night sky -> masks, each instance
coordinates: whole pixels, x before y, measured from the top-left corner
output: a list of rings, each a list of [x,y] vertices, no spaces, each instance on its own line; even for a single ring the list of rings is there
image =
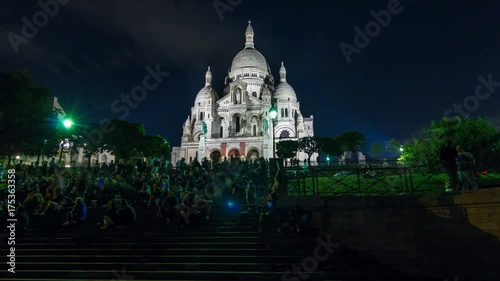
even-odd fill
[[[142,84],[146,66],[160,65],[160,70],[171,74],[135,108],[125,120],[145,124],[147,134],[161,134],[174,145],[180,145],[183,124],[198,92],[204,85],[204,76],[208,66],[212,69],[218,94],[222,92],[226,74],[233,58],[244,46],[247,23],[250,19],[255,32],[255,46],[266,58],[278,82],[280,62],[285,61],[288,81],[296,90],[303,116],[315,115],[315,135],[332,137],[342,132],[356,130],[366,134],[369,142],[408,138],[432,120],[441,118],[446,110],[456,104],[463,104],[467,97],[474,95],[481,74],[486,80],[490,74],[493,81],[500,81],[500,25],[499,2],[494,0],[474,1],[401,1],[400,13],[392,15],[391,22],[358,53],[351,56],[352,62],[348,63],[339,46],[343,42],[354,46],[355,26],[365,29],[365,25],[374,19],[370,12],[385,9],[391,1],[349,1],[219,0],[219,3],[238,3],[220,19],[212,0],[196,0],[150,1],[146,0],[70,1],[56,13],[32,40],[19,46],[17,55],[7,36],[10,31],[20,35],[24,16],[32,21],[34,13],[42,9],[35,0],[3,1],[0,10],[0,72],[14,68],[27,69],[37,83],[49,87],[65,109],[78,122],[97,122],[104,118],[119,117],[110,110],[111,103],[123,93],[129,93],[134,86]],[[499,86],[497,91],[478,103],[470,115],[496,117],[500,92]]]

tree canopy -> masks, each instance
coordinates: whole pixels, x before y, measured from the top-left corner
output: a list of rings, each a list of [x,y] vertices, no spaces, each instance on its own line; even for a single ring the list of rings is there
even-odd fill
[[[5,73],[0,73],[0,117],[0,154],[9,156],[9,163],[13,153],[27,152],[34,155],[39,154],[41,150],[41,146],[49,139],[54,136],[55,131],[55,116],[53,113],[53,105],[54,97],[47,88],[36,85],[32,79],[27,73],[17,70],[13,70]]]
[[[424,136],[421,138],[414,138],[412,145],[405,145],[404,156],[405,161],[412,164],[419,164],[438,165],[440,152],[446,145],[449,140],[454,146],[461,145],[469,152],[473,154],[480,166],[487,166],[499,161],[498,157],[500,150],[499,144],[500,138],[500,134],[492,123],[486,119],[480,118],[449,119],[445,118],[437,121],[432,121],[430,126],[423,129]]]
[[[276,153],[278,157],[286,158],[286,159],[295,157],[298,151],[299,147],[299,143],[298,141],[290,140],[285,140],[277,143],[276,148]]]
[[[309,136],[308,137],[300,138],[298,144],[298,150],[303,152],[307,154],[308,155],[308,159],[307,159],[309,167],[311,164],[311,158],[314,153],[318,153],[320,149],[320,147],[317,141],[317,137]]]

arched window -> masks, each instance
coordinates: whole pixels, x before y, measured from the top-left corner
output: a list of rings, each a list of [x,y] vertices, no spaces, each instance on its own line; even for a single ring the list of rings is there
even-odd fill
[[[223,126],[221,126],[220,129],[220,138],[223,138]]]
[[[288,117],[288,110],[286,107],[285,112],[285,117]]]
[[[204,118],[204,113],[202,112],[200,112],[200,120],[203,120]]]
[[[257,136],[257,129],[256,131],[257,127],[256,125],[253,125],[253,136]]]
[[[240,118],[238,115],[235,119],[236,133],[239,133],[241,128],[240,127]]]
[[[257,92],[254,91],[252,94],[253,97],[257,98]]]
[[[284,110],[282,107],[281,112],[281,117],[284,117]]]

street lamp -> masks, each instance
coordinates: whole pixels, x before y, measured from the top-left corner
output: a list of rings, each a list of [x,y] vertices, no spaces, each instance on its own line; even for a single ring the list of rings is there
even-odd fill
[[[326,159],[327,159],[328,166],[329,166],[330,160],[329,154]]]
[[[277,157],[276,156],[275,149],[275,129],[278,115],[278,111],[274,103],[273,105],[269,111],[269,116],[271,117],[272,121],[273,129],[272,127],[273,139],[273,158]]]
[[[59,164],[61,164],[62,160],[63,149],[69,147],[69,140],[67,139],[63,139],[60,144],[60,151],[59,160]],[[68,119],[66,119],[62,122],[63,124],[67,131],[68,130],[72,127],[73,123],[72,120]]]
[[[65,119],[63,122],[64,127],[67,129],[69,129],[73,124],[73,122],[69,119]]]

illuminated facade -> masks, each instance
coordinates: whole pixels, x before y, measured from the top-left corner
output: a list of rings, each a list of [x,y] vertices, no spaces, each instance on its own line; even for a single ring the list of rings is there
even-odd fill
[[[196,158],[200,162],[204,157],[216,161],[225,157],[243,157],[252,159],[262,157],[267,159],[273,157],[273,133],[276,141],[285,140],[296,140],[303,137],[314,135],[313,124],[313,116],[303,117],[295,91],[287,81],[287,70],[282,62],[279,72],[279,81],[276,86],[271,70],[264,56],[255,48],[253,28],[249,22],[245,35],[246,42],[244,48],[234,58],[225,79],[225,89],[219,95],[212,85],[212,73],[209,66],[205,76],[205,85],[199,92],[196,97],[190,113],[183,125],[183,132],[181,146],[173,148],[172,160],[174,164],[182,158],[189,162]],[[278,116],[275,127],[267,114],[274,102],[278,110]],[[303,160],[307,158],[306,154],[298,153],[298,159]],[[316,154],[311,160],[316,161]]]

